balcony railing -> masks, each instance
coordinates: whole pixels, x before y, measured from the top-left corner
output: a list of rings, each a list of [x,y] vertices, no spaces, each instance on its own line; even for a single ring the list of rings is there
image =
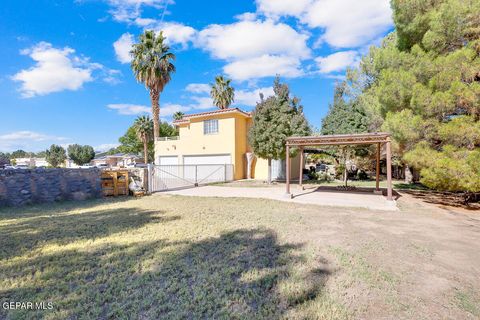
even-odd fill
[[[180,137],[178,136],[173,136],[169,137],[161,137],[157,138],[157,141],[170,141],[179,140]]]

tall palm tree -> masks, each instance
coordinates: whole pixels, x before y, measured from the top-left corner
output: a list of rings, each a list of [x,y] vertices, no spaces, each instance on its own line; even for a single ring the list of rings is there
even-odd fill
[[[153,30],[146,30],[139,38],[139,43],[133,45],[131,53],[132,57],[131,68],[138,82],[143,83],[150,92],[150,97],[151,101],[154,132],[154,139],[158,138],[159,132],[159,121],[160,107],[159,105],[160,95],[166,85],[171,79],[172,72],[175,72],[175,67],[172,62],[175,58],[174,54],[168,51],[171,49],[166,44],[166,39],[163,35],[162,30],[157,36]]]
[[[173,115],[173,119],[176,120],[181,120],[185,114],[183,112],[179,111],[175,112]]]
[[[234,88],[230,86],[231,80],[227,79],[222,76],[217,76],[215,79],[215,84],[210,85],[212,86],[210,94],[213,101],[216,106],[220,109],[227,109],[234,101]]]
[[[150,117],[148,116],[141,116],[136,119],[134,123],[134,127],[138,137],[142,142],[144,147],[144,159],[146,165],[148,162],[148,144],[149,142],[152,138],[152,132],[154,128],[154,123]]]

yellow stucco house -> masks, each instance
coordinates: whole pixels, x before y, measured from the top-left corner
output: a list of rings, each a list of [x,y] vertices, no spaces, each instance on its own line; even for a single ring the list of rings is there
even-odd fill
[[[186,115],[180,120],[174,121],[174,125],[178,128],[179,136],[160,138],[155,142],[155,164],[162,165],[229,164],[233,165],[233,176],[235,180],[247,178],[247,162],[246,153],[252,151],[248,143],[247,134],[252,122],[251,114],[236,108],[219,110]],[[252,168],[252,179],[266,180],[268,175],[268,167],[267,160],[255,157]],[[282,180],[285,175],[285,161],[275,159],[272,163],[272,179]],[[298,166],[299,157],[294,157],[292,161],[292,168],[291,177],[294,179],[299,177]]]

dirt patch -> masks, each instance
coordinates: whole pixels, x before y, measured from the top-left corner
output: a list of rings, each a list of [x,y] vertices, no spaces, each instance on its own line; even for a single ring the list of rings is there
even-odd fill
[[[453,209],[460,209],[472,211],[480,211],[480,202],[474,202],[467,204],[464,203],[464,197],[462,193],[441,192],[429,190],[402,190],[402,193],[408,194],[415,198],[425,202],[439,206],[440,208]]]

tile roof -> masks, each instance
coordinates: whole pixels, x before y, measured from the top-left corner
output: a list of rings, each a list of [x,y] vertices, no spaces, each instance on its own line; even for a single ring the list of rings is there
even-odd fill
[[[247,117],[251,117],[251,113],[249,112],[244,111],[238,108],[228,108],[226,109],[221,109],[217,110],[198,113],[192,114],[184,115],[182,119],[178,120],[176,120],[172,123],[177,124],[179,124],[188,123],[191,118],[195,118],[207,116],[212,115],[230,113],[238,113]]]

